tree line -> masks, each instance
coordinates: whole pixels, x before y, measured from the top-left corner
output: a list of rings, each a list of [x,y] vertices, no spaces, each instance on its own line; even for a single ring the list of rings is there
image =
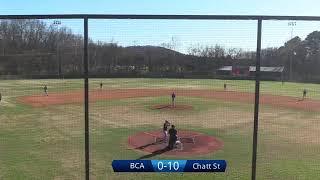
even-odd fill
[[[156,46],[132,46],[124,47],[113,41],[107,42],[89,40],[88,46],[89,50],[89,67],[91,75],[104,76],[133,76],[146,77],[150,76],[161,77],[186,75],[193,76],[215,77],[215,73],[218,68],[229,65],[242,65],[244,66],[255,65],[255,51],[250,51],[237,48],[226,48],[218,44],[210,45],[205,45],[195,44],[190,46],[187,53],[183,53],[176,51],[179,44],[177,38],[173,37],[170,42],[164,42]],[[58,27],[53,24],[49,25],[43,21],[39,20],[0,20],[0,75],[13,75],[28,76],[41,75],[78,76],[82,74],[83,70],[82,64],[83,54],[83,36],[75,34],[68,27]],[[320,31],[314,31],[307,36],[304,40],[297,36],[289,40],[282,47],[273,47],[262,49],[261,54],[261,66],[285,66],[285,77],[290,80],[309,81],[320,80],[320,71],[317,70],[320,64]]]

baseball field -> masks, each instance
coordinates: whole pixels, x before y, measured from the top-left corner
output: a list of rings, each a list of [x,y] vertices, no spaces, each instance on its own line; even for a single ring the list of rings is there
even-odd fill
[[[115,180],[132,179],[187,179],[250,179],[251,171],[254,95],[255,82],[247,80],[180,79],[89,79],[90,95],[89,117],[90,123],[90,165],[91,179],[110,179]],[[65,179],[84,179],[84,126],[83,79],[67,79],[43,80],[0,80],[1,101],[0,106],[0,179],[8,180]],[[260,105],[257,168],[257,179],[317,179],[320,175],[320,84],[316,84],[263,81],[261,85],[261,98]],[[110,163],[115,159],[226,159],[227,167],[226,173],[157,173],[114,173]],[[168,152],[153,153],[162,143],[152,144],[161,131],[165,119],[175,125],[178,131],[193,139],[193,143],[185,142],[185,149]],[[176,108],[170,107],[172,91],[176,94]],[[307,89],[307,98],[302,101],[302,91]],[[44,96],[43,85],[48,87],[48,96]],[[224,83],[228,87],[224,91]]]

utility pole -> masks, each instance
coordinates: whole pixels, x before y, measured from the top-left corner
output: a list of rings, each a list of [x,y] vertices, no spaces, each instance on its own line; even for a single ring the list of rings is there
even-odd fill
[[[3,36],[1,34],[0,38],[2,49],[2,55],[5,56],[5,41],[4,43],[5,40]]]
[[[291,82],[292,78],[292,55],[289,51],[289,63],[290,61],[289,68],[289,79]]]
[[[58,66],[58,75],[60,79],[61,77],[61,73],[62,75],[61,68],[61,62],[60,51],[60,47],[58,42],[57,45],[57,52]]]

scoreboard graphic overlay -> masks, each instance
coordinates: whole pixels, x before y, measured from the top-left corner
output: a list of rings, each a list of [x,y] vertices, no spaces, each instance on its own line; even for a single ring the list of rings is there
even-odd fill
[[[226,161],[224,160],[113,160],[112,165],[114,172],[225,172],[226,168]]]

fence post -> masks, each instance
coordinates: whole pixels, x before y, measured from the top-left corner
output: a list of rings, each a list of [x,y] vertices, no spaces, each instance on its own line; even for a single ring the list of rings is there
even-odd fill
[[[83,56],[84,76],[84,94],[85,120],[85,179],[88,180],[89,180],[89,172],[90,174],[89,167],[89,98],[88,87],[89,89],[88,80],[88,17],[84,17],[84,43]]]
[[[256,59],[256,63],[255,82],[255,95],[254,114],[254,122],[253,137],[253,141],[252,160],[252,173],[251,178],[252,180],[256,180],[256,169],[257,149],[258,128],[259,112],[259,105],[260,85],[260,64],[261,44],[261,35],[262,23],[262,19],[260,18],[258,19],[257,34],[257,42]]]

